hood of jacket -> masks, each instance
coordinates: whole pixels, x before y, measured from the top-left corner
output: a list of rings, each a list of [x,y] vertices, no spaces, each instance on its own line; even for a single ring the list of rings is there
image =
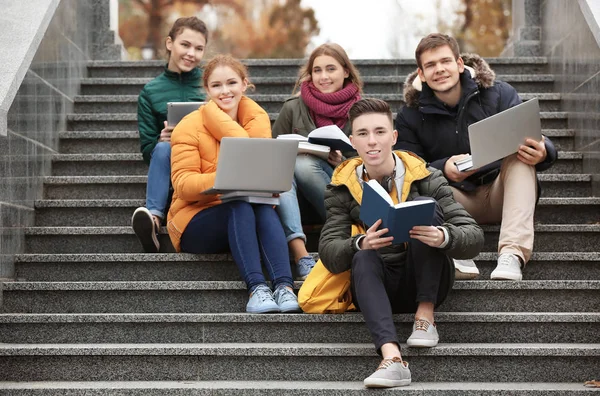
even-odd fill
[[[477,54],[465,53],[460,55],[464,62],[465,66],[465,72],[468,71],[479,88],[488,88],[494,85],[496,75],[487,62]],[[409,107],[418,107],[419,103],[419,98],[422,88],[422,83],[418,76],[418,68],[415,71],[408,75],[405,81],[403,91],[405,104]]]
[[[357,176],[356,171],[357,167],[363,164],[363,160],[359,157],[354,157],[343,162],[336,168],[332,176],[331,184],[339,186],[344,185],[346,186],[357,203],[361,205],[362,197],[362,187],[361,182]],[[427,169],[426,163],[419,156],[407,151],[393,151],[404,164],[406,171],[404,177],[404,183],[402,188],[401,199],[402,203],[407,200],[411,185],[414,181],[424,179],[432,173]]]

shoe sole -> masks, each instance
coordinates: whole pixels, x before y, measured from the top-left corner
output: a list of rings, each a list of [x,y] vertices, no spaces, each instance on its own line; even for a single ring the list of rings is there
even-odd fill
[[[521,281],[522,279],[522,274],[517,276],[513,273],[509,272],[498,271],[492,273],[490,279],[495,280],[502,280]]]
[[[365,378],[364,382],[364,386],[368,388],[389,388],[394,387],[407,386],[411,384],[411,379],[397,380],[375,379],[370,380]]]
[[[296,304],[295,306],[291,307],[286,307],[280,306],[279,309],[281,313],[282,313],[301,312],[301,308]]]
[[[246,312],[248,313],[255,314],[274,313],[279,313],[281,312],[279,308],[277,307],[278,308],[273,308],[261,309],[255,310],[246,308]]]
[[[132,217],[132,227],[145,252],[148,253],[159,253],[159,242],[154,231],[154,221],[151,215],[149,217],[147,211],[140,210],[136,210]]]
[[[410,340],[411,339],[407,340],[407,344],[409,347],[420,348],[429,348],[437,346],[439,342],[439,340],[428,340],[422,339]]]

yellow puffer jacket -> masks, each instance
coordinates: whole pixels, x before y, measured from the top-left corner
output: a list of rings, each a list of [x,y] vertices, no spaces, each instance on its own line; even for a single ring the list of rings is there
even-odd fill
[[[171,177],[174,190],[172,201],[168,215],[167,226],[170,238],[176,250],[180,252],[180,245],[181,235],[193,217],[202,210],[222,203],[215,195],[203,195],[199,193],[214,186],[219,154],[220,142],[223,137],[271,138],[271,132],[270,121],[267,113],[254,101],[244,96],[239,103],[238,114],[238,123],[211,101],[201,107],[184,118],[173,131],[171,139]]]

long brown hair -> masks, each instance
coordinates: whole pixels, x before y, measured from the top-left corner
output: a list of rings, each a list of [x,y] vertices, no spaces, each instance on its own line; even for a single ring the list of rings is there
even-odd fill
[[[362,93],[363,82],[357,69],[350,60],[345,50],[340,45],[333,43],[325,43],[313,50],[306,63],[300,69],[298,79],[292,92],[295,93],[304,81],[311,81],[311,75],[314,62],[318,56],[326,55],[332,57],[348,72],[349,76],[345,79],[344,83],[349,81],[355,84],[358,88],[360,93]]]

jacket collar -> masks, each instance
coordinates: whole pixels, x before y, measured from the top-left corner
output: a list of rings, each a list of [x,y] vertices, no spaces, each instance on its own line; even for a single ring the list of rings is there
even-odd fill
[[[197,80],[200,84],[200,79],[202,75],[200,68],[197,67],[188,72],[177,73],[172,71],[168,69],[168,64],[166,64],[164,68],[164,73],[166,77],[172,80],[180,81],[184,81]]]
[[[495,79],[495,74],[486,61],[478,55],[474,54],[466,53],[461,55],[465,65],[465,70],[461,75],[460,80],[463,90],[462,98],[474,91],[481,88],[488,88],[494,85]],[[426,84],[422,84],[418,76],[417,70],[408,75],[404,84],[404,100],[407,106],[417,108],[421,105],[425,105],[435,103],[434,99],[441,103],[435,96],[430,88]]]
[[[363,164],[363,160],[359,157],[354,157],[343,162],[336,168],[332,176],[331,184],[335,186],[345,185],[349,190],[351,194],[359,205],[362,201],[362,184],[357,175],[356,168]],[[394,151],[394,153],[403,163],[406,170],[404,177],[404,182],[402,187],[401,202],[407,199],[411,184],[415,181],[423,179],[429,176],[432,173],[427,169],[426,164],[419,156],[407,151]]]

